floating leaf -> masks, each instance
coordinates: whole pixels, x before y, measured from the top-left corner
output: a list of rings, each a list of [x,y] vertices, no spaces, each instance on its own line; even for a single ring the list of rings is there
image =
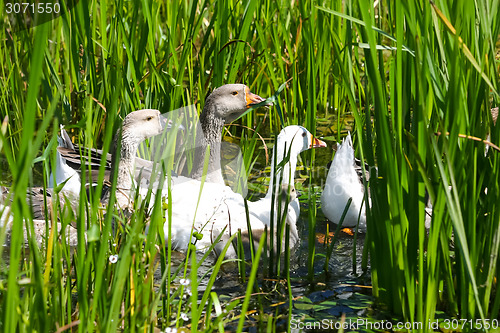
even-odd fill
[[[294,306],[296,309],[301,310],[310,310],[314,308],[314,304],[308,303],[295,303]]]

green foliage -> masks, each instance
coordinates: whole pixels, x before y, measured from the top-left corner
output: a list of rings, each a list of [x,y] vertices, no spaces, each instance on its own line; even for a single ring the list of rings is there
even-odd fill
[[[223,330],[231,311],[248,309],[259,260],[253,260],[244,301],[224,302],[211,289],[223,260],[216,261],[205,292],[197,291],[201,278],[196,269],[205,259],[190,253],[176,269],[170,245],[163,242],[163,223],[170,220],[168,205],[158,199],[154,209],[146,214],[147,201],[134,203],[137,213],[126,217],[112,207],[98,206],[104,171],[102,167],[97,193],[83,194],[73,221],[78,228],[78,247],[70,250],[63,232],[49,234],[40,248],[36,243],[25,190],[35,183],[47,184],[48,162],[53,160],[57,124],[65,124],[77,143],[108,150],[119,119],[135,109],[152,108],[165,112],[191,104],[201,105],[210,90],[225,83],[243,82],[261,96],[274,96],[275,107],[248,112],[235,126],[227,126],[226,134],[241,137],[247,174],[255,164],[259,143],[253,130],[276,134],[284,124],[302,124],[314,134],[318,125],[326,123],[334,129],[323,134],[340,138],[346,116],[354,115],[356,152],[362,161],[379,168],[369,170],[371,203],[367,204],[367,243],[376,304],[409,321],[433,322],[437,308],[446,311],[449,316],[469,319],[499,318],[500,307],[498,252],[500,245],[500,152],[491,147],[486,154],[484,140],[490,133],[492,143],[499,143],[499,125],[493,126],[490,110],[499,104],[499,74],[498,39],[500,27],[498,0],[457,2],[452,0],[399,2],[339,1],[190,1],[171,2],[106,0],[95,2],[79,1],[69,13],[29,30],[14,30],[5,17],[0,28],[0,121],[9,116],[0,133],[1,156],[9,170],[1,170],[2,181],[11,184],[10,211],[14,220],[10,248],[0,247],[0,252],[8,252],[8,261],[0,269],[0,331],[52,331],[64,326],[80,331],[151,331],[156,327],[184,327],[190,322],[190,330]],[[308,261],[309,279],[314,280],[314,263],[322,254],[315,248],[314,229],[320,222],[316,213],[316,194],[308,190],[310,236]],[[284,265],[292,311],[288,262],[271,256],[267,271],[279,276]],[[433,205],[431,229],[425,229],[427,196]],[[316,153],[312,150],[302,154],[307,168],[313,165]],[[178,284],[180,278],[190,280],[191,296],[183,298],[189,287]],[[152,276],[159,264],[162,277],[159,287]],[[29,250],[25,250],[23,228],[31,231],[28,237]],[[33,170],[43,170],[37,182]],[[145,237],[145,222],[149,222],[149,233]],[[253,249],[257,259],[263,249]],[[244,312],[237,325],[242,330]],[[64,214],[56,202],[54,211]],[[181,320],[181,314],[189,315],[189,320]],[[48,225],[57,218],[47,217]]]
[[[498,238],[500,234],[500,222],[496,203],[498,199],[498,151],[491,149],[485,154],[485,144],[473,138],[498,137],[498,127],[493,126],[490,110],[498,104],[498,58],[494,40],[499,31],[498,9],[494,2],[468,3],[437,2],[381,3],[373,9],[369,2],[361,1],[353,6],[352,16],[362,18],[363,24],[346,17],[346,23],[358,31],[364,57],[358,59],[365,64],[367,81],[365,101],[359,106],[351,104],[355,115],[361,158],[372,165],[377,162],[378,174],[372,172],[369,184],[372,203],[367,209],[368,231],[374,296],[391,311],[411,321],[426,322],[434,320],[436,308],[445,305],[451,315],[473,319],[498,318],[498,295],[494,278],[498,273]],[[427,193],[433,206],[431,227],[427,232],[425,228]],[[381,51],[387,42],[391,51]],[[386,34],[396,37],[387,40]]]

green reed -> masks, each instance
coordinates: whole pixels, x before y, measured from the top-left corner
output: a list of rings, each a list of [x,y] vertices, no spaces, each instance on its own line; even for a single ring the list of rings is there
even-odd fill
[[[369,84],[365,87],[367,100],[358,108],[350,98],[355,115],[361,155],[370,164],[377,160],[378,174],[372,172],[369,184],[372,203],[367,208],[369,243],[374,294],[384,306],[408,320],[422,322],[426,331],[431,329],[424,324],[435,319],[435,312],[445,304],[451,316],[470,319],[498,318],[498,296],[491,284],[498,273],[498,240],[500,229],[498,214],[494,202],[498,202],[498,192],[489,190],[498,187],[498,151],[491,149],[485,155],[485,143],[475,141],[473,137],[485,139],[489,131],[494,141],[498,134],[491,122],[490,108],[498,104],[498,60],[494,56],[494,36],[498,36],[497,6],[492,2],[454,6],[444,0],[434,4],[424,1],[405,5],[384,3],[373,9],[369,2],[360,1],[348,5],[353,7],[352,16],[362,18],[362,22],[327,9],[321,9],[335,16],[342,16],[358,32],[363,44],[359,61],[364,63]],[[431,229],[427,232],[424,225],[427,193],[433,205]],[[352,87],[360,77],[349,78]],[[365,119],[361,118],[360,108],[365,110]]]
[[[318,125],[336,115],[337,138],[343,125],[341,117],[350,112],[355,116],[356,155],[373,167],[369,183],[371,203],[367,205],[368,232],[367,237],[374,294],[381,306],[408,320],[426,322],[434,319],[436,310],[443,309],[456,318],[497,318],[500,310],[498,287],[498,250],[500,245],[499,188],[499,152],[491,148],[485,156],[485,144],[472,139],[491,135],[491,142],[498,143],[498,126],[493,126],[489,110],[498,105],[498,76],[497,38],[499,31],[498,1],[473,2],[425,1],[402,3],[360,1],[293,2],[253,1],[244,2],[182,1],[165,5],[155,1],[80,2],[68,13],[35,29],[15,31],[4,18],[0,32],[0,117],[10,116],[0,140],[9,171],[2,171],[2,179],[12,185],[11,209],[14,222],[8,266],[0,274],[0,331],[52,331],[67,324],[81,332],[122,329],[136,331],[183,324],[171,321],[172,315],[191,311],[191,329],[223,329],[228,320],[222,311],[240,309],[239,301],[224,305],[208,286],[205,293],[179,301],[183,288],[177,287],[178,273],[200,285],[194,268],[201,264],[191,253],[177,272],[172,266],[171,246],[163,243],[163,225],[172,203],[157,201],[149,217],[139,213],[128,219],[113,208],[99,209],[99,194],[102,189],[103,166],[96,194],[82,194],[74,221],[78,227],[79,245],[72,251],[56,232],[39,250],[30,235],[29,251],[22,250],[23,226],[32,230],[29,209],[25,202],[26,189],[35,183],[32,170],[42,170],[45,185],[49,171],[46,161],[54,159],[55,134],[60,123],[65,125],[77,142],[109,151],[113,132],[122,117],[134,109],[155,108],[164,112],[195,103],[202,104],[210,89],[228,82],[244,82],[262,97],[273,95],[285,81],[287,85],[274,107],[249,112],[236,126],[227,126],[227,134],[251,139],[242,141],[246,173],[250,173],[260,143],[251,128],[263,133],[278,133],[282,125],[302,124],[314,134]],[[320,254],[313,241],[316,218],[315,193],[307,193],[311,207],[309,256],[310,278],[314,278],[313,264]],[[430,231],[424,228],[426,197],[434,204]],[[162,279],[159,295],[151,276],[157,264],[161,267]],[[314,150],[303,155],[306,166],[314,165]],[[210,274],[209,284],[214,282],[221,260]],[[144,238],[144,221],[150,222],[149,234]],[[110,264],[109,256],[118,254],[119,262]],[[194,304],[199,295],[203,302]]]

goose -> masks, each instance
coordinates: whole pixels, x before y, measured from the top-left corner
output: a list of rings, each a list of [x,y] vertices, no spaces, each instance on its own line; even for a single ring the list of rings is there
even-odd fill
[[[10,213],[10,207],[6,206],[4,203],[5,199],[7,198],[8,192],[6,188],[2,186],[0,186],[0,228],[2,228],[6,225],[13,222],[12,217]]]
[[[249,87],[243,84],[226,84],[214,90],[207,98],[203,109],[200,115],[200,120],[202,133],[196,134],[196,147],[194,151],[194,158],[191,172],[186,175],[191,178],[200,180],[203,173],[204,159],[207,146],[210,146],[210,151],[206,181],[212,183],[225,184],[222,176],[220,158],[220,149],[224,124],[227,124],[237,119],[252,106],[264,102],[263,98],[251,92]],[[141,187],[146,188],[150,185],[151,172],[153,168],[153,162],[139,158],[135,158],[136,166],[135,173],[136,181]],[[78,147],[69,147],[66,146],[57,148],[61,153],[63,158],[71,168],[75,169],[80,173],[81,163],[81,159]],[[91,149],[91,160],[87,162],[90,168],[97,170],[92,173],[92,178],[96,179],[98,169],[100,165],[102,157],[102,151]],[[111,167],[111,154],[106,155],[106,167],[108,174]],[[188,124],[188,127],[194,126],[196,124]]]
[[[366,231],[366,220],[364,196],[364,190],[355,167],[354,149],[353,149],[351,137],[349,133],[338,146],[332,162],[329,169],[324,189],[321,196],[321,200],[322,210],[325,216],[332,222],[336,224],[339,223],[349,198],[353,198],[342,225],[346,227],[357,227],[361,231]],[[358,216],[359,218],[359,226],[358,223]]]
[[[51,174],[49,178],[49,188],[53,188],[62,183],[66,182],[62,189],[76,196],[80,194],[81,182],[80,176],[77,171],[70,167],[63,158],[60,152],[56,150],[56,168],[58,169],[55,174],[55,183],[54,180],[54,176]],[[65,131],[61,125],[61,137],[58,137],[58,148],[61,147],[68,149],[75,149],[66,131]]]
[[[132,112],[126,116],[120,129],[115,137],[112,150],[115,151],[120,143],[120,154],[115,154],[116,161],[112,163],[118,163],[117,172],[117,192],[112,194],[108,191],[103,199],[103,203],[109,200],[110,195],[115,195],[118,206],[122,209],[126,209],[130,207],[131,199],[130,192],[134,187],[131,175],[134,175],[134,169],[135,155],[139,144],[146,139],[153,136],[161,134],[163,128],[158,110],[145,109]],[[82,183],[78,183],[80,178],[76,177],[69,180],[63,187],[57,195],[53,189],[31,188],[27,195],[27,199],[33,210],[33,214],[36,238],[40,243],[45,235],[45,215],[50,216],[50,212],[45,212],[44,198],[48,199],[47,206],[49,209],[53,207],[52,200],[59,200],[60,205],[70,209],[75,213],[79,200],[79,189],[76,194],[72,189],[74,187],[80,189]],[[69,237],[68,245],[72,246],[76,245],[77,240],[76,233],[76,229],[69,224],[66,230]],[[64,162],[56,170],[56,180],[71,173]],[[4,208],[1,215],[0,222],[8,225],[13,222]],[[70,188],[65,188],[69,181],[74,179],[74,182]],[[57,223],[59,231],[62,224]],[[8,197],[4,192],[3,197]],[[70,206],[65,206],[68,201]]]
[[[222,184],[205,184],[197,205],[181,197],[186,188],[172,187],[172,224],[165,223],[164,229],[165,241],[168,241],[169,229],[173,248],[182,251],[186,251],[190,241],[194,241],[191,232],[196,232],[198,236],[194,246],[201,252],[206,251],[222,232],[221,241],[215,245],[214,251],[219,254],[230,236],[239,229],[247,231],[247,221],[243,197]],[[278,136],[274,149],[271,170],[276,170],[274,162],[275,158],[278,166],[284,161],[285,155],[289,157],[288,161],[271,176],[269,189],[265,197],[256,202],[248,202],[248,208],[251,228],[253,232],[262,232],[267,226],[268,230],[271,223],[271,207],[273,203],[273,191],[275,191],[275,207],[278,207],[279,195],[282,189],[281,184],[293,184],[298,154],[308,149],[316,147],[327,147],[324,142],[313,137],[311,133],[301,126],[292,125],[283,129]],[[295,223],[300,212],[300,208],[298,198],[294,198],[289,204],[287,214],[287,222],[297,236],[294,242],[298,239]],[[229,258],[235,256],[234,250],[229,250],[225,255]],[[192,195],[198,193],[195,189],[191,191]],[[275,212],[274,221],[278,220]],[[187,186],[185,183],[180,186]]]
[[[199,153],[195,153],[194,165],[190,177],[199,180],[203,177],[203,171],[206,146],[210,146],[209,160],[207,171],[206,181],[212,183],[225,184],[222,174],[220,155],[220,151],[222,136],[222,131],[225,123],[230,123],[237,119],[251,106],[266,101],[261,97],[252,93],[247,86],[240,84],[228,84],[215,89],[207,98],[203,109],[200,115],[200,120],[203,136],[197,136],[196,139],[200,140]]]
[[[349,198],[353,198],[351,204],[342,225],[348,227],[357,227],[362,232],[366,232],[366,220],[364,196],[363,186],[360,180],[361,176],[357,171],[354,154],[350,132],[339,146],[329,169],[325,186],[321,198],[322,210],[325,216],[333,223],[338,224],[340,220],[346,205]],[[425,220],[424,224],[426,229],[430,230],[433,210],[430,198],[427,199],[425,210]],[[498,107],[490,109],[493,123],[494,127],[497,121],[499,108]],[[485,156],[488,152],[490,139],[490,134],[488,134],[485,147]],[[359,217],[359,226],[358,223],[358,215]],[[370,175],[366,174],[367,178]],[[370,203],[370,196],[368,200]]]
[[[118,164],[116,168],[111,167],[110,179],[114,179],[114,172],[117,172],[116,179],[117,177],[116,186],[117,190],[115,194],[118,206],[123,209],[129,207],[132,203],[130,192],[135,189],[134,179],[136,154],[140,143],[148,138],[161,134],[163,129],[159,110],[146,109],[133,112],[127,115],[124,120],[120,129],[115,137],[111,151],[113,158],[112,162]],[[109,199],[110,194],[108,190],[105,200]],[[120,153],[116,154],[117,150],[120,145]]]
[[[162,123],[159,110],[151,109],[144,109],[129,113],[124,119],[120,128],[114,138],[111,150],[113,158],[110,174],[110,179],[114,178],[113,172],[116,170],[117,185],[116,186],[117,190],[115,194],[118,206],[123,209],[130,206],[131,202],[130,197],[130,191],[135,188],[132,175],[135,173],[135,166],[136,154],[139,144],[148,138],[161,134],[164,127]],[[77,188],[76,193],[73,191],[65,191],[64,194],[70,193],[74,198],[78,198],[80,192],[81,184],[80,179],[77,172],[68,166],[63,158],[58,158],[56,168],[56,172],[55,178],[57,182],[69,175],[71,175],[68,182],[74,179],[70,189]],[[60,141],[60,146],[67,147],[71,145],[71,141],[63,133],[63,137]],[[105,190],[102,201],[107,202],[109,199],[110,192]],[[105,187],[109,187],[109,182],[105,182]],[[120,147],[120,153],[116,154],[118,147]],[[68,184],[68,183],[63,186],[63,191]],[[112,166],[117,163],[116,169]],[[166,131],[170,128],[166,126]]]
[[[300,238],[297,229],[296,224],[291,216],[290,203],[295,201],[297,198],[297,193],[294,186],[284,183],[282,185],[277,197],[278,206],[274,209],[281,207],[281,212],[276,215],[277,219],[285,218],[284,222],[289,226],[289,240],[290,248],[293,248]],[[270,249],[271,240],[270,231],[270,227],[266,228],[267,224],[263,228],[253,229],[251,239],[249,230],[244,230],[241,234],[241,240],[246,258],[249,259],[251,254],[250,241],[252,238],[254,250],[258,248],[261,238],[266,235],[266,240],[267,248]],[[280,246],[278,242],[280,231],[277,230],[278,223],[275,221],[276,225],[273,234],[273,246],[272,246],[274,255],[279,255],[277,250]],[[233,248],[229,248],[226,254],[226,258],[237,258],[237,253],[235,250],[237,246],[237,242],[234,241]],[[285,234],[283,236],[279,253],[283,253],[285,250]]]
[[[0,186],[0,229],[4,228],[5,235],[6,237],[3,244],[5,246],[10,246],[11,240],[11,233],[14,220],[9,205],[5,205],[5,201],[10,201],[8,189]],[[46,233],[46,226],[47,224],[45,219],[35,218],[32,220],[33,228],[33,235],[36,242],[40,247],[43,244],[44,240],[48,235]],[[77,243],[77,230],[72,226],[68,224],[64,230],[65,236],[67,239],[67,244],[74,247]],[[43,193],[41,196],[41,200],[37,199],[34,200],[36,202],[37,208],[33,208],[34,211],[41,211],[43,206]],[[28,232],[23,224],[24,244],[25,249],[29,247]],[[27,193],[27,199],[29,203],[33,203],[32,197],[36,196],[32,190]],[[64,231],[61,223],[57,222],[56,226],[60,233]]]

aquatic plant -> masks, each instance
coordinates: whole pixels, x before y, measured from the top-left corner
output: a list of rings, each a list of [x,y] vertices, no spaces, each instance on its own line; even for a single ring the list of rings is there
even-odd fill
[[[10,119],[0,132],[3,181],[12,186],[9,208],[14,219],[10,248],[0,247],[0,331],[51,331],[67,329],[82,331],[152,331],[156,326],[163,330],[188,326],[192,330],[221,330],[236,319],[240,331],[257,287],[258,261],[267,266],[266,274],[286,280],[289,319],[294,308],[288,257],[266,257],[265,244],[253,249],[254,260],[240,266],[246,297],[229,301],[211,290],[224,259],[215,260],[212,272],[196,271],[210,258],[196,256],[193,250],[178,262],[162,234],[171,204],[156,196],[155,209],[147,212],[148,199],[135,201],[135,214],[127,216],[112,207],[100,208],[104,164],[96,191],[82,191],[78,213],[63,223],[73,222],[79,229],[77,249],[68,248],[63,232],[52,231],[41,248],[30,234],[29,249],[23,249],[23,228],[34,230],[25,198],[28,186],[46,184],[54,160],[57,129],[64,123],[76,142],[109,151],[114,128],[129,111],[151,107],[165,112],[187,105],[200,105],[211,88],[230,82],[243,82],[262,96],[270,96],[286,83],[273,108],[256,110],[225,130],[225,137],[240,138],[247,174],[254,173],[258,154],[265,155],[257,133],[278,133],[283,125],[302,124],[315,135],[322,134],[340,139],[346,128],[345,116],[355,116],[353,139],[358,158],[374,167],[367,183],[372,203],[366,206],[368,229],[366,240],[377,310],[385,309],[409,321],[431,322],[439,309],[452,318],[475,319],[499,318],[498,255],[500,241],[499,192],[499,152],[484,140],[490,134],[490,142],[499,143],[498,125],[494,126],[490,110],[498,106],[498,38],[500,26],[497,1],[461,2],[450,1],[376,2],[362,0],[314,2],[232,1],[129,2],[104,0],[90,3],[79,1],[69,13],[24,31],[20,20],[15,26],[4,16],[0,33],[0,119]],[[336,238],[325,251],[316,244],[314,231],[324,223],[317,213],[318,194],[311,190],[320,177],[311,171],[317,157],[312,150],[301,156],[306,171],[298,190],[306,190],[301,199],[308,203],[308,259],[300,263],[309,269],[309,281],[316,281],[318,264],[326,269]],[[425,229],[427,197],[433,204],[431,228]],[[55,214],[47,218],[48,226],[66,214],[56,201]],[[248,185],[254,191],[261,188],[261,179]],[[153,275],[159,265],[161,276],[158,285]],[[266,328],[272,332],[277,315]],[[6,237],[0,228],[0,241]]]

